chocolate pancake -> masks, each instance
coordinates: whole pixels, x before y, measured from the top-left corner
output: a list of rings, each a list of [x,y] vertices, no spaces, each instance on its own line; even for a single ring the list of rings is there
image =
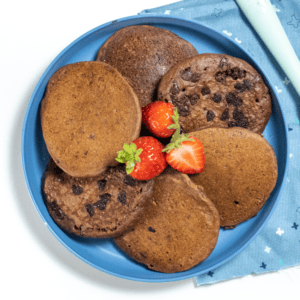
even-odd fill
[[[144,106],[154,100],[156,100],[156,93],[158,84],[161,78],[170,68],[186,58],[191,57],[198,54],[197,50],[188,42],[177,35],[167,30],[147,25],[138,25],[126,27],[118,31],[109,38],[99,50],[96,60],[105,62],[113,66],[128,80],[139,99],[141,106]]]
[[[43,187],[47,206],[49,212],[54,221],[62,228],[70,233],[83,237],[102,238],[116,237],[125,231],[132,228],[144,211],[147,202],[152,195],[153,190],[154,180],[146,181],[139,181],[126,174],[124,165],[118,165],[115,167],[109,167],[105,172],[98,176],[91,178],[78,178],[72,177],[64,172],[51,161],[49,168],[45,173],[44,183]]]
[[[195,183],[203,186],[207,195],[216,206],[219,212],[221,220],[221,227],[231,228],[251,218],[257,214],[263,206],[269,197],[276,184],[278,173],[277,161],[276,156],[272,147],[262,136],[242,128],[209,128],[203,130],[191,133],[192,136],[199,139],[203,143],[205,156],[205,169],[203,173],[192,175],[190,177]]]
[[[271,104],[271,97],[267,88],[258,72],[249,64],[245,61],[237,58],[222,54],[207,54],[198,55],[188,59],[178,64],[166,73],[160,83],[158,90],[158,100],[173,103],[177,108],[180,116],[179,122],[184,132],[190,132],[212,127],[220,127],[224,128],[233,127],[240,127],[245,128],[257,133],[262,133],[270,118],[272,109]]]
[[[168,167],[162,174],[155,178],[153,198],[149,203],[141,219],[135,226],[133,230],[126,233],[115,239],[117,245],[134,259],[139,262],[147,265],[150,269],[166,273],[171,273],[184,271],[190,269],[204,260],[211,254],[217,242],[219,231],[219,215],[214,205],[206,196],[201,187],[197,187],[189,178],[186,174],[180,173]]]
[[[139,136],[141,124],[141,111],[138,100],[131,87],[117,70],[104,62],[81,62],[67,65],[59,69],[51,78],[48,83],[46,93],[41,105],[41,120],[43,135],[48,151],[56,163],[67,173],[72,176],[79,177],[97,176],[109,166],[114,163],[118,151],[122,150],[124,143],[130,143]]]

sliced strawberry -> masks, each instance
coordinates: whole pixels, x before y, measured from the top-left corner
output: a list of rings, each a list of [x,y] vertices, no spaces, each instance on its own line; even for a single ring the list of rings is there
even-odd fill
[[[142,108],[142,120],[147,127],[152,133],[158,137],[165,138],[170,137],[175,131],[179,127],[178,120],[179,116],[175,107],[171,103],[167,103],[162,101],[157,101],[148,104]]]
[[[205,162],[204,149],[201,141],[187,134],[175,134],[172,138],[171,143],[167,145],[163,151],[167,153],[166,160],[170,166],[178,171],[183,173],[190,174],[200,173],[204,171]]]
[[[165,169],[167,165],[166,158],[166,154],[162,151],[165,146],[156,139],[152,137],[140,137],[134,141],[130,145],[126,144],[123,145],[124,150],[118,152],[118,157],[116,158],[117,162],[126,163],[126,168],[127,174],[130,174],[134,178],[140,180],[149,180],[155,177],[161,173]]]

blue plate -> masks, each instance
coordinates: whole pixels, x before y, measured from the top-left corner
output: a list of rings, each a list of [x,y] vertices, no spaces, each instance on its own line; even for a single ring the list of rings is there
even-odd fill
[[[281,188],[286,177],[288,162],[288,146],[286,126],[282,112],[273,87],[267,77],[250,55],[235,42],[224,35],[195,21],[191,21],[181,18],[162,16],[133,16],[108,23],[93,29],[76,40],[60,53],[50,65],[41,78],[34,91],[30,101],[24,121],[22,137],[22,158],[23,168],[28,188],[35,206],[43,221],[60,242],[74,254],[87,263],[100,270],[119,277],[137,281],[158,282],[165,282],[185,279],[205,273],[223,264],[245,249],[258,234],[266,224],[276,206],[281,192]],[[171,274],[165,274],[149,270],[145,266],[134,261],[121,251],[111,239],[93,239],[75,238],[62,231],[53,221],[47,211],[43,198],[41,180],[44,171],[49,160],[49,156],[42,135],[40,120],[40,105],[48,81],[55,71],[64,65],[81,61],[95,60],[98,49],[113,33],[124,27],[139,24],[147,24],[166,29],[173,32],[192,43],[199,53],[223,53],[244,59],[258,70],[269,88],[273,101],[273,111],[269,122],[264,132],[265,137],[273,147],[278,159],[279,174],[277,184],[269,199],[257,216],[243,223],[234,229],[225,231],[221,229],[217,245],[212,253],[205,261],[188,271]]]

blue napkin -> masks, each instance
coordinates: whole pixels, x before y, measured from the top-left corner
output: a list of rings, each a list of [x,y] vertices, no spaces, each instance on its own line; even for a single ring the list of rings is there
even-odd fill
[[[197,277],[197,285],[211,284],[216,282],[244,276],[250,274],[257,274],[275,271],[300,264],[300,150],[300,128],[299,124],[300,114],[300,98],[286,76],[245,17],[233,0],[187,0],[156,8],[144,10],[140,14],[165,14],[178,16],[198,21],[228,35],[230,39],[236,40],[245,49],[252,54],[270,79],[275,88],[285,116],[288,128],[290,165],[286,182],[276,209],[266,226],[254,241],[250,244],[248,248],[224,265],[203,275]],[[300,57],[300,0],[270,0],[299,59]]]

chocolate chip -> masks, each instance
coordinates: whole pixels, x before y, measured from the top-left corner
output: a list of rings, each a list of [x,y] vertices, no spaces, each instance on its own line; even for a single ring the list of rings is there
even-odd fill
[[[233,119],[236,120],[240,120],[245,118],[245,117],[242,111],[240,111],[237,109],[236,108],[233,112]]]
[[[178,114],[183,117],[187,117],[190,113],[188,106],[187,108],[181,107],[177,107],[178,109]]]
[[[135,186],[136,184],[136,179],[132,178],[130,175],[126,175],[124,181],[125,184],[131,186]]]
[[[241,78],[245,78],[246,76],[246,71],[244,70],[239,69],[238,73],[238,77]]]
[[[174,101],[173,104],[177,107],[178,113],[181,116],[185,117],[189,115],[190,114],[189,103],[190,100],[188,96],[184,94],[180,97],[180,100],[178,101]]]
[[[220,118],[221,121],[225,121],[225,120],[229,119],[229,110],[227,107],[223,112]]]
[[[215,115],[213,111],[209,110],[208,109],[206,117],[208,122],[212,121],[214,119]]]
[[[199,73],[193,73],[191,77],[190,81],[194,83],[198,82],[200,80],[201,74]]]
[[[233,68],[233,72],[231,76],[234,80],[237,80],[239,78],[240,70],[238,67],[234,67],[236,68]]]
[[[228,123],[228,127],[234,127],[238,126],[236,122],[234,121],[232,121]]]
[[[200,98],[200,96],[196,94],[189,96],[189,98],[191,105],[195,105],[198,101]]]
[[[111,194],[107,193],[100,195],[100,199],[95,204],[94,202],[94,207],[98,208],[100,210],[104,210],[106,207],[106,205],[109,201],[111,197]]]
[[[180,91],[180,90],[178,86],[177,82],[174,81],[170,89],[170,93],[175,95],[179,93]]]
[[[243,112],[236,109],[235,109],[233,113],[233,119],[236,121],[229,122],[228,127],[236,127],[234,126],[245,128],[247,129],[249,125],[248,122],[247,118],[244,116]]]
[[[181,74],[181,78],[186,81],[190,81],[194,83],[198,82],[200,80],[201,74],[196,72],[194,73],[193,74],[190,67],[186,68]]]
[[[204,96],[210,94],[211,92],[209,87],[203,87],[201,90],[201,94]]]
[[[234,87],[234,88],[238,90],[239,94],[241,92],[244,92],[246,90],[250,90],[251,88],[251,84],[249,80],[244,80],[243,83],[239,83],[241,82],[235,84]]]
[[[226,70],[226,74],[227,76],[231,76],[234,80],[237,80],[239,76],[239,69],[238,67],[234,67],[234,68]]]
[[[244,84],[239,82],[235,84],[234,87],[234,88],[238,90],[239,93],[244,92],[246,89],[247,91],[247,86]]]
[[[119,172],[123,172],[126,171],[126,164],[119,164],[115,167],[117,168]]]
[[[183,94],[180,98],[180,99],[179,103],[184,106],[188,106],[189,102],[189,97],[185,94]]]
[[[237,120],[237,125],[240,127],[247,129],[249,125],[248,121],[246,118],[238,121]]]
[[[107,182],[107,180],[103,179],[104,180],[98,180],[97,182],[98,188],[101,192],[102,191],[106,188]]]
[[[119,202],[125,205],[126,205],[126,201],[127,199],[125,190],[124,192],[120,193],[117,198]]]
[[[86,210],[90,216],[91,218],[94,214],[94,206],[91,204],[87,204],[85,207]]]
[[[192,72],[190,67],[186,68],[181,74],[181,78],[186,81],[190,81],[190,80],[192,76]]]
[[[224,82],[226,79],[226,74],[224,72],[218,71],[215,75],[215,77],[216,81],[220,82]]]
[[[212,98],[212,100],[216,103],[220,103],[222,99],[222,96],[219,94],[214,94]]]
[[[77,185],[72,185],[72,188],[73,194],[78,195],[82,193],[83,192],[83,188]]]
[[[148,231],[155,233],[157,231],[151,227],[148,227]]]
[[[56,218],[60,220],[63,220],[64,218],[64,214],[62,210],[60,208],[55,200],[51,202],[48,202],[48,207],[50,211],[51,209],[54,213]]]
[[[244,116],[243,112],[236,109],[235,109],[233,113],[233,117],[236,122],[237,126],[245,128],[249,128],[247,127],[249,126],[247,118]]]
[[[237,97],[236,96],[234,93],[228,93],[225,98],[226,98],[227,103],[230,105],[232,105],[236,107],[240,107],[241,106],[243,101],[242,100],[241,98]]]

